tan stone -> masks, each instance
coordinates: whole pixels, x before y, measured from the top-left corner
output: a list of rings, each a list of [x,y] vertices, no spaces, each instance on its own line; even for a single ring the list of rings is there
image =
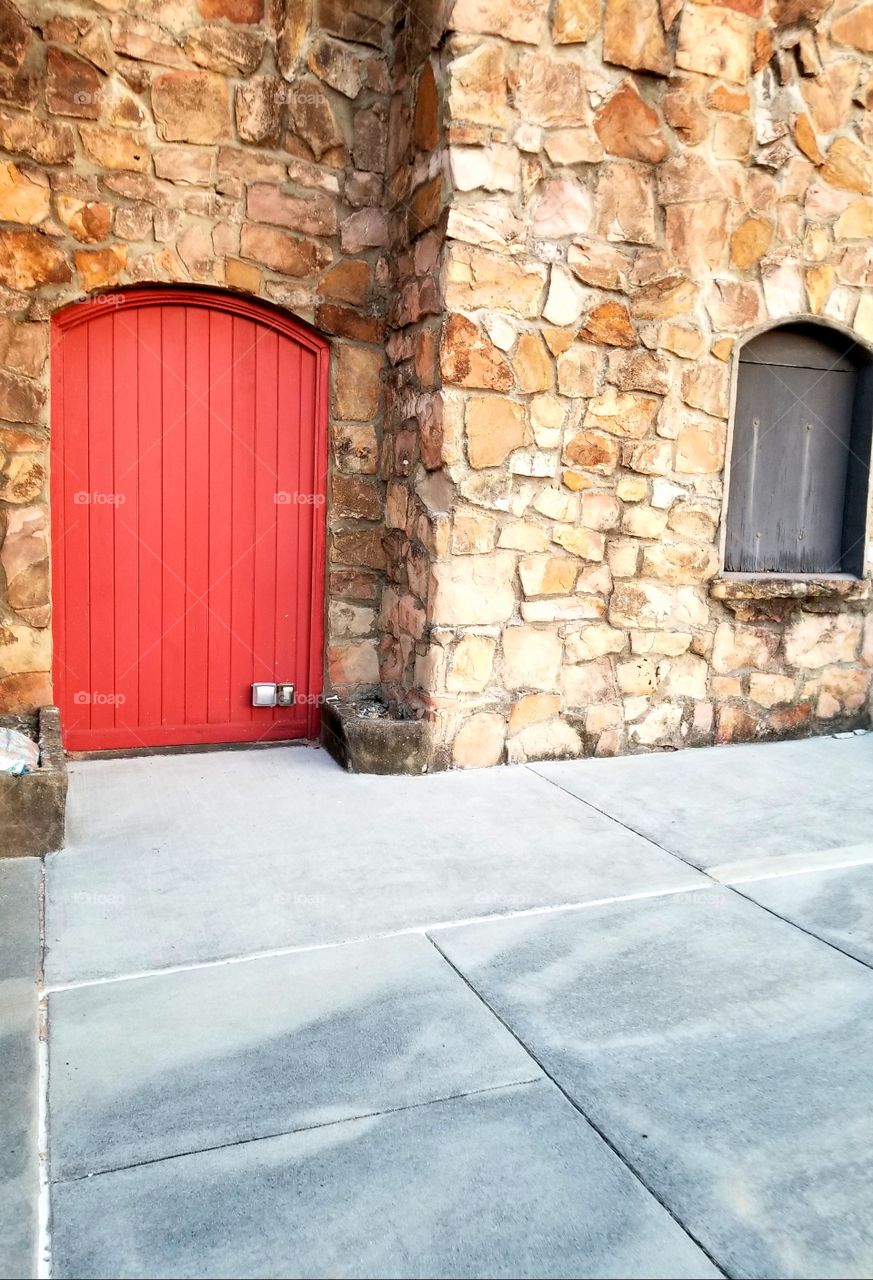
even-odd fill
[[[757,669],[765,668],[774,657],[779,641],[778,634],[758,628],[734,626],[728,623],[721,623],[716,630],[712,653],[712,666],[717,673],[726,674],[748,668]]]
[[[787,676],[766,674],[755,672],[749,678],[749,695],[752,700],[762,706],[769,709],[775,705],[793,702],[795,690],[795,681]]]
[[[520,733],[530,726],[550,720],[560,713],[560,699],[557,695],[546,693],[533,693],[522,696],[512,706],[509,722],[509,734]]]
[[[551,130],[546,138],[545,145],[546,154],[553,164],[570,166],[580,164],[589,164],[598,162],[603,156],[603,148],[592,130],[586,127]]]
[[[863,147],[849,138],[839,137],[832,144],[820,171],[825,181],[838,188],[869,195],[873,186],[873,159]]]
[[[687,276],[676,274],[656,279],[638,289],[632,296],[630,302],[630,311],[633,316],[643,319],[668,319],[688,312],[693,306],[699,292],[698,286]]]
[[[531,555],[522,559],[519,564],[519,573],[525,597],[544,595],[561,595],[572,591],[575,585],[578,568],[575,560],[569,557],[553,555]]]
[[[706,582],[714,576],[719,570],[719,557],[714,547],[692,543],[666,543],[661,545],[645,547],[643,551],[642,572],[644,576],[649,576],[675,584]]]
[[[247,216],[255,222],[267,223],[290,229],[300,234],[322,236],[330,236],[337,232],[337,220],[334,202],[329,197],[320,195],[301,197],[286,194],[270,184],[254,183],[248,188],[246,207]]]
[[[203,144],[216,143],[228,135],[230,128],[230,115],[226,81],[221,77],[208,71],[173,71],[158,76],[152,81],[151,92],[152,107],[159,136],[166,141],[179,141]]]
[[[551,32],[553,42],[557,45],[583,43],[590,39],[600,28],[600,0],[557,0],[552,17]]]
[[[468,387],[507,390],[512,386],[512,371],[506,358],[472,321],[461,315],[452,315],[443,326],[440,344],[440,368],[443,380],[447,383]]]
[[[594,122],[594,127],[601,142],[609,153],[628,159],[657,163],[667,155],[667,145],[661,132],[658,115],[640,96],[631,80],[625,80],[597,113]]]
[[[785,654],[788,665],[806,669],[813,669],[835,663],[855,661],[858,655],[863,629],[862,619],[855,615],[844,614],[834,615],[822,615],[799,613],[792,620],[785,633]]]
[[[628,502],[638,502],[644,500],[648,494],[648,482],[645,477],[636,475],[621,476],[616,486],[616,494],[619,499]]]
[[[625,304],[614,301],[610,301],[601,304],[588,313],[584,326],[577,336],[584,341],[626,347],[635,345],[636,334]]]
[[[559,356],[556,363],[558,389],[562,395],[574,397],[588,397],[596,393],[597,377],[602,358],[595,348],[575,343]]]
[[[705,201],[671,205],[666,208],[665,217],[667,247],[677,265],[694,273],[705,273],[720,265],[727,245],[729,208],[727,201],[710,199]]]
[[[290,133],[285,139],[285,147],[295,155],[312,155],[316,161],[345,158],[345,135],[334,111],[329,97],[320,83],[312,78],[296,81],[286,97]],[[377,114],[358,112],[355,118],[358,129],[356,160],[358,168],[381,168],[383,163],[384,135],[384,121]]]
[[[706,697],[709,670],[706,659],[690,654],[669,661],[661,661],[658,665],[658,687],[662,696],[672,698],[687,698],[700,701]]]
[[[611,598],[608,613],[609,621],[615,628],[662,628],[664,624],[672,621],[676,593],[669,588],[647,582],[617,582]]]
[[[498,540],[498,547],[528,552],[543,551],[547,549],[550,539],[548,533],[539,526],[529,522],[515,521],[502,527]]]
[[[530,434],[523,406],[515,402],[495,396],[472,396],[468,402],[465,417],[469,464],[477,469],[501,465],[512,451],[530,442]]]
[[[242,257],[251,259],[282,274],[299,277],[310,275],[329,265],[332,256],[328,248],[316,240],[296,237],[283,231],[267,227],[246,224],[241,229],[240,252]]]
[[[615,673],[619,691],[624,697],[646,696],[654,692],[658,686],[657,664],[652,658],[638,658],[616,664]]]
[[[617,442],[609,435],[594,431],[582,430],[571,436],[566,442],[562,455],[562,461],[604,475],[613,474],[619,459],[619,447]]]
[[[532,225],[533,235],[543,239],[560,239],[571,235],[575,236],[592,230],[594,221],[594,203],[589,190],[573,179],[553,179],[543,185],[540,199],[534,214]]]
[[[480,692],[485,688],[491,678],[496,642],[492,637],[467,633],[456,645],[452,654],[446,681],[446,688],[451,692]]]
[[[590,398],[583,426],[588,431],[598,428],[613,435],[638,439],[645,435],[652,427],[659,405],[658,400],[632,393],[617,392],[611,385],[601,395]]]
[[[566,722],[559,719],[553,719],[547,722],[536,723],[522,730],[509,739],[507,743],[507,760],[510,764],[534,760],[575,758],[582,754],[582,742],[578,734]]]
[[[835,275],[833,267],[825,263],[808,269],[804,273],[810,313],[820,315],[824,310],[834,282]]]
[[[620,250],[593,240],[578,238],[576,242],[569,246],[567,261],[574,274],[585,284],[606,289],[624,289],[632,265],[627,254]]]
[[[148,173],[150,166],[149,148],[143,135],[137,132],[128,132],[91,125],[81,124],[79,130],[85,152],[89,160],[102,168],[140,173]]]
[[[731,235],[731,266],[737,266],[742,272],[760,260],[771,245],[773,237],[773,225],[763,218],[747,218]]]
[[[654,193],[650,172],[647,167],[631,163],[610,163],[602,166],[597,188],[597,233],[609,241],[626,241],[643,244],[654,244],[656,240]],[[583,231],[590,228],[578,228]]]
[[[606,0],[604,19],[604,38],[603,55],[605,60],[635,70],[646,70],[666,75],[670,69],[670,58],[667,48],[657,0]]]
[[[849,45],[865,53],[873,53],[873,4],[867,2],[850,12],[835,18],[831,26],[831,38],[839,43]]]
[[[48,217],[50,208],[50,193],[47,180],[36,174],[25,173],[9,161],[0,163],[0,220],[37,226]]]
[[[456,0],[451,16],[451,25],[455,30],[475,34],[497,35],[521,43],[538,44],[545,31],[549,0]]]
[[[547,269],[541,263],[509,261],[503,256],[468,246],[451,244],[447,255],[445,301],[448,308],[454,310],[472,310],[489,307],[498,307],[520,316],[532,318],[539,314],[541,297],[547,276]]]
[[[377,350],[342,343],[335,352],[335,410],[338,418],[365,421],[375,417],[379,406],[383,360],[381,353]]]
[[[673,467],[673,448],[670,440],[644,440],[639,442],[625,441],[621,451],[621,459],[624,466],[641,474],[659,476],[667,474]]]
[[[575,324],[579,319],[584,305],[585,295],[581,287],[564,267],[556,264],[551,269],[549,290],[543,309],[543,318],[554,325],[563,326]]]
[[[823,718],[829,718],[842,713],[862,710],[867,702],[869,675],[863,668],[850,668],[835,666],[821,672],[819,687],[819,697],[816,706],[816,714]]]
[[[537,332],[525,332],[520,335],[513,361],[516,378],[520,390],[527,393],[544,392],[552,387],[554,378],[552,362],[546,349],[542,338]],[[557,422],[550,425],[559,425],[563,417],[562,412]]]
[[[858,78],[859,62],[849,59],[841,59],[834,62],[820,75],[813,78],[803,78],[798,86],[807,103],[815,126],[821,133],[830,134],[843,126],[851,107],[852,98]]]
[[[670,657],[678,657],[687,652],[694,637],[688,632],[651,632],[631,631],[631,650],[636,654],[652,654]]]
[[[610,353],[608,363],[608,380],[622,391],[645,391],[660,395],[667,395],[675,384],[675,372],[673,362],[663,354],[638,349],[633,351],[614,351]]]
[[[8,368],[34,378],[38,377],[44,366],[48,353],[48,326],[42,324],[19,321],[6,316],[0,316],[0,364]]]
[[[726,437],[725,425],[713,420],[697,419],[689,422],[679,430],[676,440],[676,450],[675,463],[677,472],[688,474],[699,474],[704,475],[720,472],[724,464]]]
[[[504,716],[495,712],[479,712],[469,718],[455,737],[452,752],[452,759],[455,766],[461,768],[489,767],[500,763],[503,755],[506,731]]]
[[[727,417],[729,384],[727,372],[722,365],[700,364],[687,370],[682,378],[681,387],[682,398],[686,403],[711,415]]]
[[[503,673],[506,686],[511,689],[554,689],[557,685],[561,663],[562,643],[558,635],[553,631],[526,626],[513,626],[504,631],[502,640],[504,660]]]
[[[496,536],[496,524],[494,518],[480,512],[463,512],[456,514],[453,521],[451,546],[453,554],[470,554],[486,552],[493,550]],[[393,527],[404,528],[406,523],[404,507],[404,518],[397,521]],[[396,490],[405,499],[407,490],[400,484]],[[378,513],[374,518],[379,519]]]
[[[579,663],[565,667],[560,675],[565,699],[568,706],[582,708],[612,700],[617,694],[611,665],[607,657],[595,661]]]
[[[455,58],[449,67],[448,110],[453,121],[463,120],[490,125],[500,125],[507,116],[507,96],[505,51],[502,45],[494,43],[483,43],[469,53]]]
[[[505,622],[509,619],[515,606],[515,593],[513,587],[515,556],[509,551],[498,551],[487,555],[477,555],[461,557],[433,565],[428,603],[429,621],[436,625],[482,625]]]
[[[676,65],[685,69],[740,84],[745,84],[751,72],[752,48],[752,27],[743,17],[723,8],[712,8],[689,4],[684,8],[680,26],[676,54]]]
[[[667,513],[663,511],[644,504],[640,504],[626,508],[623,513],[621,523],[622,531],[634,537],[645,538],[658,538],[663,534],[667,521]]]
[[[0,499],[15,504],[30,504],[38,498],[43,490],[47,476],[45,467],[39,456],[31,453],[21,452],[8,455],[4,464],[0,454]]]
[[[581,521],[586,528],[601,531],[605,531],[617,527],[620,521],[622,512],[621,504],[615,496],[611,494],[598,492],[587,492],[582,494],[581,503]]]
[[[603,560],[605,552],[605,540],[602,534],[587,528],[571,528],[564,526],[557,526],[553,531],[552,540],[573,555],[588,561],[598,562]]]
[[[24,154],[41,164],[59,164],[72,161],[74,154],[74,133],[69,125],[40,120],[29,116],[16,116],[0,111],[0,147],[9,152]]]
[[[560,126],[585,124],[590,116],[581,66],[574,60],[560,59],[538,52],[524,54],[508,79],[514,107],[525,121],[545,126]]]
[[[624,650],[626,643],[625,632],[600,623],[586,626],[578,631],[570,633],[567,637],[565,647],[565,658],[568,663],[586,662],[603,657],[609,654],[618,654]]]

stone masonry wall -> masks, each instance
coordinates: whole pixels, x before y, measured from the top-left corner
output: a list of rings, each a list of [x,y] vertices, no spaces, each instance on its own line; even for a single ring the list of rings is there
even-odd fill
[[[394,0],[22,0],[0,0],[0,618],[0,712],[52,701],[47,492],[49,318],[56,309],[93,293],[144,282],[205,284],[261,297],[310,322],[332,339],[329,579],[327,672],[338,689],[379,685],[377,625],[386,565],[382,540],[384,489],[379,470],[389,272],[384,177],[392,77]]]
[[[55,309],[92,293],[142,282],[192,282],[245,292],[290,310],[331,338],[327,687],[346,693],[377,690],[432,722],[432,768],[691,745],[831,730],[868,722],[873,636],[864,589],[795,598],[724,599],[719,548],[732,379],[739,342],[775,321],[816,316],[873,345],[873,2],[861,0],[266,0],[0,0],[0,711],[50,702],[50,606],[47,490],[49,319]]]
[[[773,322],[806,315],[828,319],[873,341],[873,113],[873,4],[842,0],[724,0],[723,4],[660,0],[456,0],[444,52],[448,217],[442,275],[446,315],[440,353],[444,430],[441,464],[452,485],[452,531],[433,564],[428,612],[431,644],[425,696],[442,725],[441,758],[460,766],[790,735],[867,723],[873,638],[863,599],[820,598],[724,601],[716,599],[732,368],[739,340]]]

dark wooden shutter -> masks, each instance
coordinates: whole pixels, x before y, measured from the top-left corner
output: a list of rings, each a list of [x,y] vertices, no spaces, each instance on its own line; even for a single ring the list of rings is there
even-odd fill
[[[859,394],[859,370],[846,339],[825,339],[804,328],[784,327],[767,333],[747,344],[740,356],[732,449],[725,566],[730,572],[831,573],[858,572],[858,509],[866,505],[870,410],[869,397]],[[863,548],[863,518],[859,544]]]

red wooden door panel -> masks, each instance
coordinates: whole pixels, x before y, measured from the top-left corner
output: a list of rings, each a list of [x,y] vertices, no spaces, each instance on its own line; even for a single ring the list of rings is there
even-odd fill
[[[322,678],[327,346],[285,316],[229,295],[163,290],[127,291],[68,308],[55,318],[53,348],[52,509],[55,697],[62,709],[65,745],[73,751],[314,737]],[[294,682],[298,699],[291,708],[252,708],[250,685],[256,681]]]

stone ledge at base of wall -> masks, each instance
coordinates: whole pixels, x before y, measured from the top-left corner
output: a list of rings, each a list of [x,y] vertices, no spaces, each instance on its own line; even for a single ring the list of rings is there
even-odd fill
[[[331,756],[346,770],[353,773],[388,775],[420,775],[427,772],[430,763],[432,724],[422,719],[401,718],[389,715],[370,718],[360,715],[354,702],[327,700],[322,707],[321,743]]]
[[[38,856],[61,850],[64,846],[65,812],[68,779],[66,761],[61,741],[60,714],[57,707],[45,706],[28,719],[31,725],[20,725],[21,717],[15,717],[17,727],[33,731],[40,747],[40,766],[35,772],[18,777],[0,775],[0,858]]]

